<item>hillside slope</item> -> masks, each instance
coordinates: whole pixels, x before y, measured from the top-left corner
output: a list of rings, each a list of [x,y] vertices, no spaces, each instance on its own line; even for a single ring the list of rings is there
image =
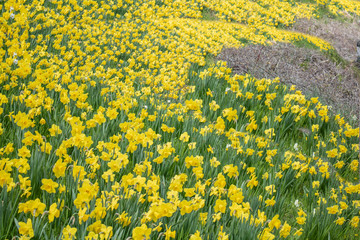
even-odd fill
[[[289,1],[193,0],[183,1],[155,0],[82,1],[70,0],[35,1],[8,0],[0,3],[0,54],[1,58],[0,81],[0,239],[225,239],[358,239],[360,215],[359,152],[359,128],[352,125],[340,114],[335,115],[316,97],[306,96],[294,86],[281,85],[281,79],[257,78],[249,74],[236,74],[230,63],[214,60],[226,48],[242,48],[280,43],[286,46],[304,44],[326,54],[336,51],[327,39],[290,30],[299,18],[320,18],[325,11],[336,16],[360,14],[360,2],[347,0],[315,1]]]

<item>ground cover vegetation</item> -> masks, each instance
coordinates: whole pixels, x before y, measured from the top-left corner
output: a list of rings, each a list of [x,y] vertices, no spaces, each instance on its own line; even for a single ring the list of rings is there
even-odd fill
[[[347,123],[342,116],[328,114],[328,107],[314,98],[308,98],[294,87],[281,86],[279,79],[257,79],[249,75],[234,75],[224,62],[213,63],[212,59],[225,47],[241,47],[247,44],[270,44],[277,42],[310,44],[321,51],[335,51],[330,44],[319,38],[287,30],[298,18],[318,18],[325,11],[335,16],[346,14],[360,15],[360,2],[345,0],[317,1],[260,1],[222,0],[157,1],[134,0],[114,1],[0,0],[0,57],[0,232],[1,239],[280,239],[355,239],[359,230],[360,187],[358,177],[359,129]]]

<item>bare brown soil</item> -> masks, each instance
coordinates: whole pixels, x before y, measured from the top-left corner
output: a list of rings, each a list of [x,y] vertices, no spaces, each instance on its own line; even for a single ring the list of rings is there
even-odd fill
[[[240,74],[244,74],[248,73],[257,78],[272,78],[279,77],[281,82],[288,85],[296,85],[298,89],[307,95],[313,97],[318,97],[324,104],[329,105],[333,113],[342,113],[346,118],[351,119],[358,118],[360,111],[360,92],[359,75],[354,69],[356,58],[356,44],[360,37],[360,27],[358,23],[347,23],[337,22],[331,19],[326,22],[318,20],[307,20],[301,19],[294,25],[292,30],[301,32],[323,38],[332,44],[347,64],[341,65],[336,63],[324,54],[316,50],[296,47],[291,44],[277,43],[271,46],[253,45],[249,45],[240,49],[230,48],[226,48],[217,56],[217,60],[227,61],[228,66],[232,68],[234,73]]]

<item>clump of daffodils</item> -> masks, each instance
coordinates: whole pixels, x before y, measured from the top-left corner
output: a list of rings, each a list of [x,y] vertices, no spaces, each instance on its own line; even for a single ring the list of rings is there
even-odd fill
[[[359,225],[358,145],[359,129],[352,127],[341,115],[331,116],[327,107],[315,98],[309,99],[294,87],[279,85],[279,79],[257,79],[249,75],[234,75],[224,62],[210,63],[209,56],[218,54],[224,46],[241,47],[247,43],[268,44],[274,41],[285,42],[307,41],[324,52],[333,47],[322,39],[285,30],[278,26],[290,26],[300,17],[316,17],[316,11],[325,7],[337,15],[343,10],[359,15],[360,4],[355,1],[334,0],[314,3],[297,3],[289,1],[257,2],[224,0],[218,1],[131,1],[25,1],[9,0],[0,6],[0,53],[1,57],[0,84],[0,204],[1,214],[0,235],[6,238],[117,239],[223,239],[247,237],[252,239],[303,238],[313,239],[331,235],[335,238],[354,238]],[[213,14],[217,20],[203,19],[206,12]],[[299,129],[309,129],[305,135]],[[315,234],[310,228],[319,229]]]

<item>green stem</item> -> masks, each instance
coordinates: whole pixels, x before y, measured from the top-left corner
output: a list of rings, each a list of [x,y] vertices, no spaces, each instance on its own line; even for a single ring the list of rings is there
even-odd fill
[[[18,202],[20,195],[21,192],[19,192],[15,201],[15,202],[14,206],[10,215],[10,216],[9,220],[10,219],[8,228],[6,232],[5,237],[7,237],[10,231],[12,225],[11,222],[13,221],[11,221],[15,212],[17,204],[18,204]]]

